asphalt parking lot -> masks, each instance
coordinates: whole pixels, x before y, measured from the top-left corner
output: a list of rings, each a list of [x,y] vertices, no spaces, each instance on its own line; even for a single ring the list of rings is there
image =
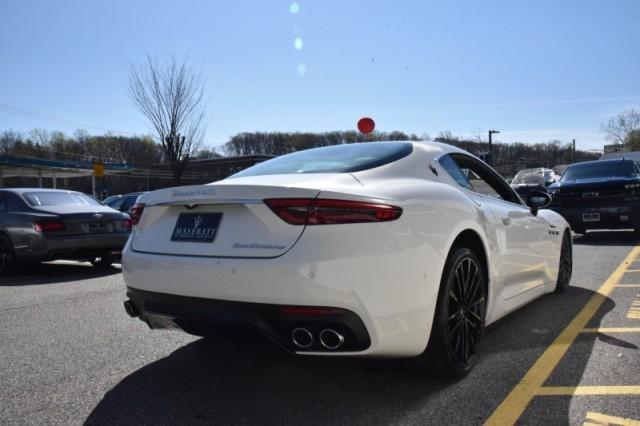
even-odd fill
[[[480,362],[468,377],[458,382],[439,381],[424,375],[410,362],[402,361],[292,357],[263,342],[210,341],[171,331],[151,331],[142,322],[128,318],[122,307],[126,289],[118,268],[100,270],[85,264],[58,262],[31,268],[20,276],[1,279],[0,298],[0,424],[284,424],[511,424],[640,424],[640,394],[640,255],[639,242],[632,234],[605,232],[575,239],[572,288],[564,295],[547,295],[488,328],[482,342]]]

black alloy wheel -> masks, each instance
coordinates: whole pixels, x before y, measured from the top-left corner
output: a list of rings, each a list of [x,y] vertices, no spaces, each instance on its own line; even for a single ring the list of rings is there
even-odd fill
[[[484,331],[485,315],[487,296],[486,275],[483,265],[473,251],[467,248],[456,248],[448,259],[442,279],[431,336],[425,353],[427,365],[435,374],[451,378],[461,378],[468,374],[477,361],[477,344]]]
[[[457,265],[453,275],[453,285],[448,294],[448,325],[449,347],[457,365],[464,368],[472,362],[476,355],[475,350],[476,344],[484,329],[484,314],[485,298],[484,291],[481,287],[481,274],[479,266],[472,257],[464,257]]]
[[[572,274],[572,241],[570,231],[564,231],[560,253],[560,258],[557,282],[555,289],[555,293],[562,293],[568,288]]]
[[[16,264],[16,260],[12,242],[6,235],[0,233],[0,276],[7,275],[15,271]]]

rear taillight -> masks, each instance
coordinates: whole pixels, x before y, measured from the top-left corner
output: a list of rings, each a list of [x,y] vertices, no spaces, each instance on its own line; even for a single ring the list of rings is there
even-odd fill
[[[132,220],[130,219],[124,219],[122,222],[122,224],[123,228],[127,231],[131,231],[132,227]]]
[[[132,225],[136,225],[138,224],[143,212],[145,207],[145,203],[136,203],[130,208],[129,212],[130,218],[131,216]]]
[[[45,220],[34,223],[34,228],[36,232],[44,232],[57,231],[61,231],[65,229],[65,224],[63,221],[55,220]]]
[[[402,213],[402,208],[384,204],[355,201],[328,199],[313,199],[293,198],[291,199],[264,199],[265,204],[285,222],[295,225],[311,225],[380,222],[390,221],[398,219]]]

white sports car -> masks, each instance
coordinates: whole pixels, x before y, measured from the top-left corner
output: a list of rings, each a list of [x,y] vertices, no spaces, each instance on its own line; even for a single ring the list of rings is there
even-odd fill
[[[164,189],[145,194],[134,209],[134,228],[123,253],[123,271],[127,286],[126,312],[147,322],[151,328],[178,327],[191,334],[206,336],[222,328],[241,326],[258,331],[296,354],[404,357],[424,356],[424,362],[448,376],[463,377],[477,361],[477,344],[485,326],[545,293],[563,291],[569,284],[572,268],[572,243],[569,225],[558,213],[541,209],[551,202],[547,193],[531,193],[526,206],[505,181],[481,160],[455,147],[438,143],[370,142],[318,148],[277,157],[212,184]]]

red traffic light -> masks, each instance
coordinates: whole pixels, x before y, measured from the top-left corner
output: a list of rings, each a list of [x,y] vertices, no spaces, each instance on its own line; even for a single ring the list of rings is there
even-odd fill
[[[368,134],[372,132],[375,128],[375,124],[374,120],[368,117],[363,117],[358,121],[357,126],[359,131],[364,134]]]

